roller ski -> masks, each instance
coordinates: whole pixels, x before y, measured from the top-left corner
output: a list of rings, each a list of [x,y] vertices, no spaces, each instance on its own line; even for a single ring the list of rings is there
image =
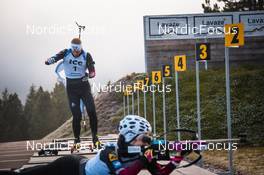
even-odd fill
[[[52,145],[48,147],[46,147],[38,151],[38,156],[57,156],[59,151],[61,150],[57,148],[53,145]],[[59,146],[61,146],[61,144],[56,145]]]
[[[39,156],[57,156],[58,154],[58,150],[54,150],[50,149],[46,150],[47,149],[41,149],[38,153]]]

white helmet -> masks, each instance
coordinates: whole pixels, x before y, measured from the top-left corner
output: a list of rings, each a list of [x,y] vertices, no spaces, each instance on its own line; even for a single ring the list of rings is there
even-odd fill
[[[151,132],[152,130],[150,123],[145,119],[139,116],[135,115],[127,115],[120,121],[119,126],[119,133],[124,136],[125,140],[126,144],[127,143],[131,142],[134,138],[141,134],[148,132]]]

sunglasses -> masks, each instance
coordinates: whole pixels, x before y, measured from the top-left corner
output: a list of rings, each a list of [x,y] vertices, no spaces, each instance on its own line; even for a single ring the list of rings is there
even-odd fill
[[[150,134],[142,134],[138,136],[142,141],[143,143],[147,143],[150,144],[152,140],[152,138]]]
[[[71,48],[73,51],[77,51],[77,52],[81,51],[82,48],[80,44],[71,44]]]

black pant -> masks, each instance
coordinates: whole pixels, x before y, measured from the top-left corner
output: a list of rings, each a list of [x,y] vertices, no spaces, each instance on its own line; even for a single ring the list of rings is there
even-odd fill
[[[82,116],[80,106],[80,100],[82,100],[86,108],[88,116],[89,116],[90,124],[93,139],[94,138],[95,138],[97,134],[97,118],[94,101],[91,91],[91,88],[89,83],[88,80],[84,81],[81,79],[67,79],[67,91],[70,108],[73,116],[73,120],[72,125],[75,139],[80,137],[81,123]]]
[[[46,165],[40,165],[33,167],[27,168],[22,170],[21,172],[17,173],[9,171],[5,172],[0,172],[0,175],[2,174],[9,175],[85,175],[85,165],[88,160],[87,158],[81,156],[75,155],[68,155],[70,156],[66,156],[59,158],[56,160]]]

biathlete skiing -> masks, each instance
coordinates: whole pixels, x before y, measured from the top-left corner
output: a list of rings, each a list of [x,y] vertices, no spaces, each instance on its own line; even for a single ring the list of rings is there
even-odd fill
[[[121,120],[119,124],[119,135],[117,143],[107,143],[104,148],[99,151],[96,156],[89,160],[85,157],[78,155],[70,155],[62,157],[46,165],[41,165],[16,171],[8,171],[7,174],[28,175],[110,175],[137,175],[141,170],[146,169],[153,175],[169,175],[174,169],[178,167],[183,157],[181,156],[176,156],[170,160],[168,164],[164,165],[159,164],[153,154],[153,150],[148,148],[152,140],[151,133],[152,131],[150,123],[145,119],[139,116],[133,115],[128,115]],[[148,147],[145,149],[139,149],[144,147]]]
[[[82,115],[80,107],[80,100],[82,100],[86,108],[89,117],[92,137],[92,140],[95,147],[100,147],[100,142],[97,135],[97,116],[93,96],[91,92],[91,88],[88,79],[90,78],[94,78],[96,74],[94,65],[95,63],[90,53],[83,50],[82,45],[80,38],[74,38],[71,42],[71,46],[69,49],[65,49],[61,51],[53,57],[47,59],[45,62],[46,65],[50,65],[55,63],[60,60],[63,60],[63,65],[66,78],[66,87],[70,109],[73,116],[72,125],[74,136],[75,138],[74,143],[76,144],[80,143],[80,139],[81,123]],[[86,72],[88,68],[88,73]]]

